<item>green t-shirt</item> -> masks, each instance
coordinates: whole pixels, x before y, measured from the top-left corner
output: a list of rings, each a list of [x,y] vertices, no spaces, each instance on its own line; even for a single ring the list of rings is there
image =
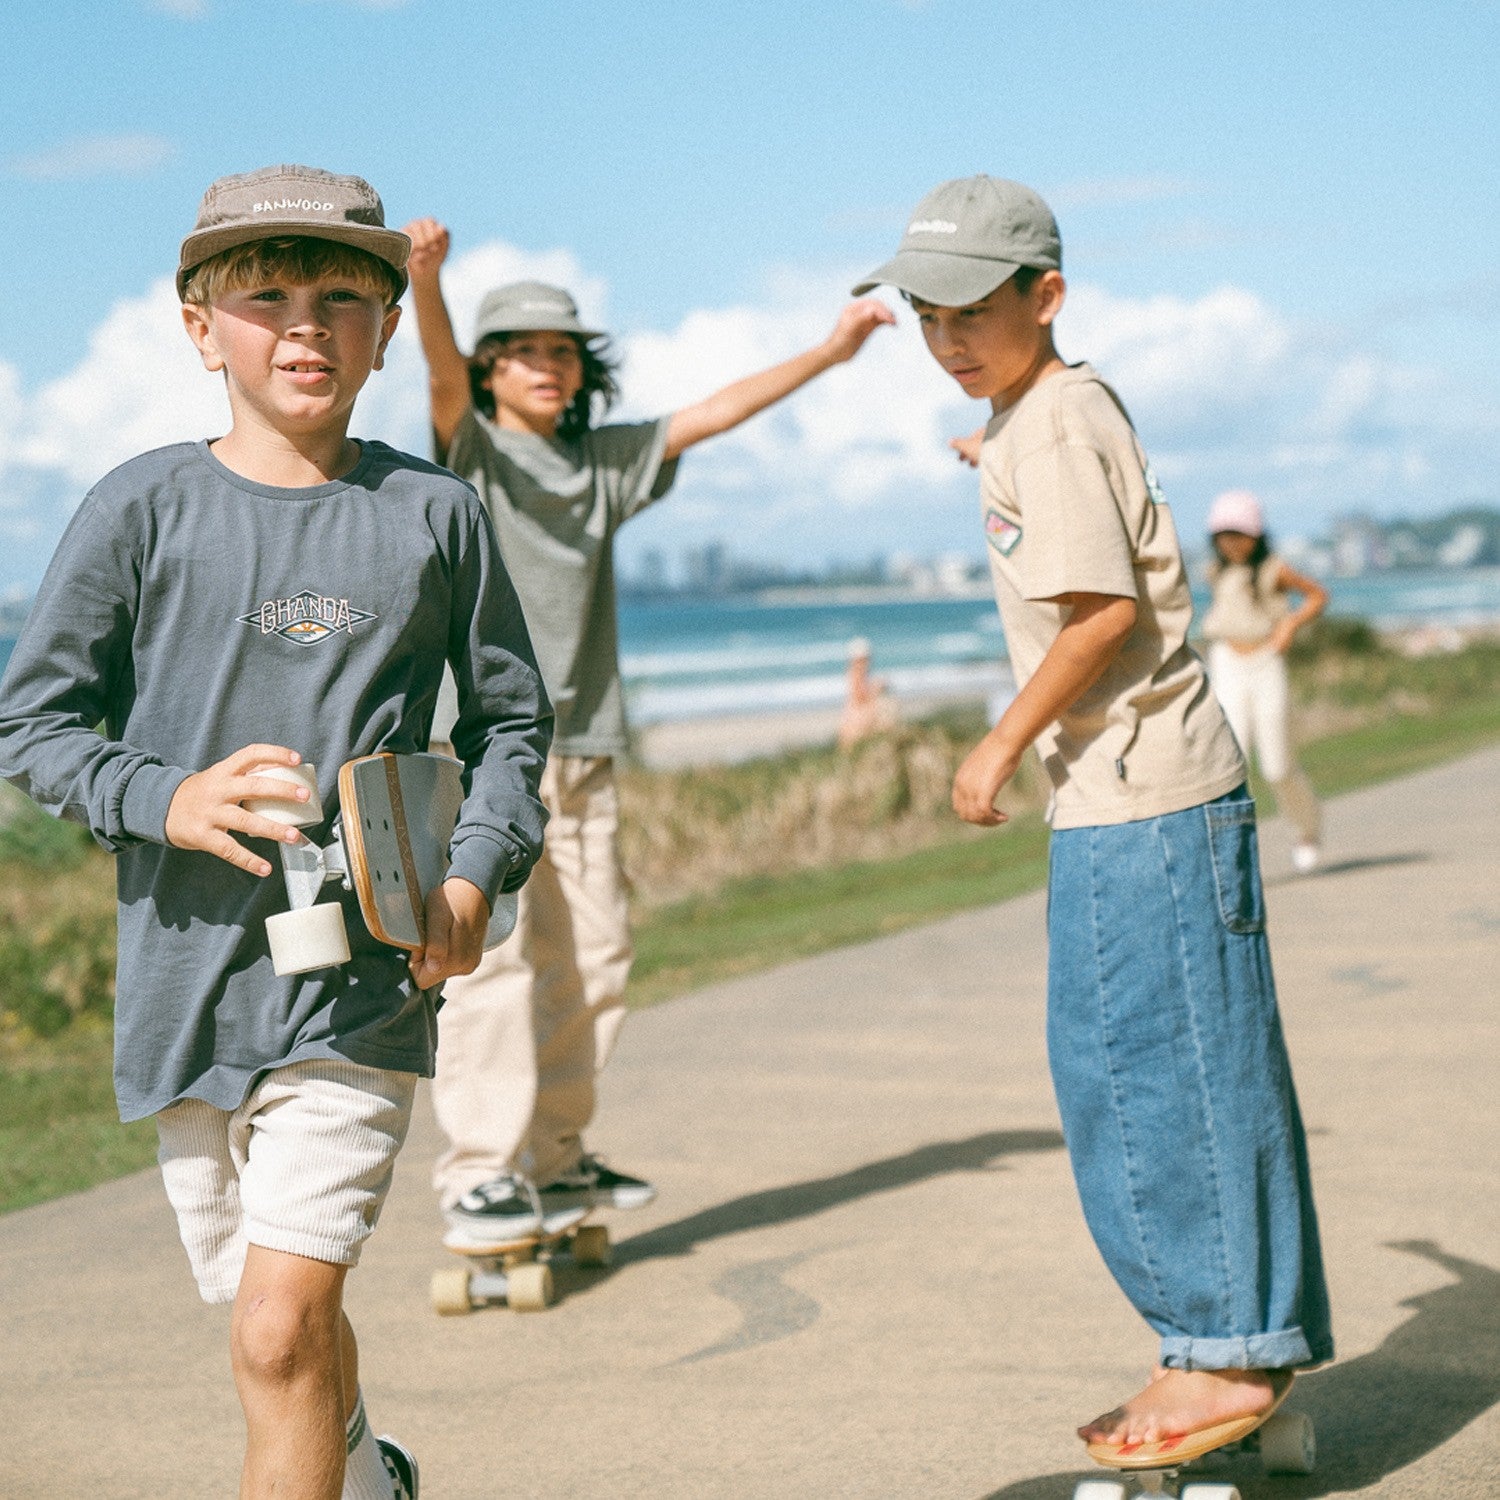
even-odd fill
[[[613,542],[617,527],[668,491],[675,477],[677,461],[663,462],[669,419],[592,428],[575,441],[551,440],[498,427],[471,408],[462,419],[445,456],[446,465],[474,485],[491,516],[504,562],[518,594],[545,685],[557,716],[553,753],[578,756],[617,755],[626,747],[624,706],[619,672]],[[440,707],[433,737],[442,739],[447,729]]]

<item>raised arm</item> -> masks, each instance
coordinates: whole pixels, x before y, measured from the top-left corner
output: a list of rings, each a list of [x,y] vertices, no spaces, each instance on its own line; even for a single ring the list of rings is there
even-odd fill
[[[755,414],[781,400],[834,365],[851,359],[878,325],[895,323],[894,315],[877,299],[862,299],[845,306],[831,335],[817,346],[782,363],[728,385],[706,399],[673,413],[669,422],[664,459],[674,459],[691,446],[736,427]]]
[[[413,243],[408,268],[420,342],[428,365],[431,419],[439,456],[445,453],[472,400],[467,359],[459,348],[440,286],[440,269],[449,251],[450,237],[447,228],[433,218],[419,218],[403,227]]]

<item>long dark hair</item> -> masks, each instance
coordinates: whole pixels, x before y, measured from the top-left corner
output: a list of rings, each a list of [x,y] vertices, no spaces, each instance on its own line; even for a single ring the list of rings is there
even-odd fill
[[[619,399],[620,391],[616,376],[620,361],[614,355],[609,340],[602,336],[589,340],[569,333],[578,349],[582,366],[583,383],[579,392],[559,420],[556,436],[566,439],[576,438],[589,428],[594,414],[594,396],[600,397],[599,412],[601,416]],[[489,333],[480,339],[468,362],[471,397],[476,409],[492,420],[495,415],[494,395],[487,385],[492,371],[513,338],[523,336],[518,333]]]
[[[1269,534],[1264,533],[1254,539],[1255,544],[1243,565],[1251,570],[1252,595],[1259,596],[1259,576],[1261,566],[1271,554],[1272,549]],[[1210,540],[1215,559],[1213,575],[1216,579],[1226,567],[1233,566],[1220,549],[1219,538],[1223,533],[1212,533]]]

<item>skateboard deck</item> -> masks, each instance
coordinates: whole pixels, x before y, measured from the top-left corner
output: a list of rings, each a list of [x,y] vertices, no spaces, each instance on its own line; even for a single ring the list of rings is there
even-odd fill
[[[555,1283],[550,1262],[564,1255],[581,1268],[603,1268],[610,1264],[611,1250],[606,1226],[587,1223],[594,1210],[581,1208],[573,1218],[528,1236],[482,1243],[451,1235],[445,1238],[444,1247],[471,1263],[467,1266],[445,1268],[434,1273],[430,1293],[435,1312],[445,1316],[463,1315],[485,1306],[503,1303],[515,1311],[542,1311],[555,1301]]]
[[[1261,1416],[1240,1418],[1192,1433],[1151,1442],[1116,1444],[1088,1443],[1087,1452],[1096,1463],[1137,1480],[1141,1493],[1176,1495],[1182,1500],[1240,1500],[1240,1492],[1234,1484],[1183,1474],[1185,1466],[1212,1455],[1257,1451],[1267,1474],[1311,1474],[1315,1460],[1315,1443],[1311,1419],[1282,1406],[1294,1382],[1289,1371],[1273,1377],[1274,1401]],[[1077,1484],[1073,1500],[1126,1500],[1131,1491],[1123,1479],[1088,1479]]]
[[[398,755],[382,752],[344,763],[338,777],[340,810],[326,848],[306,838],[279,846],[290,909],[266,920],[274,970],[281,976],[349,962],[350,954],[340,905],[317,902],[324,883],[336,879],[355,892],[364,922],[377,941],[412,952],[426,942],[425,900],[447,875],[451,838],[464,797],[461,764],[450,757],[424,753]],[[264,773],[309,787],[308,803],[262,799],[246,806],[297,827],[315,826],[324,818],[317,796],[315,767],[307,765],[271,768]],[[514,894],[496,898],[484,947],[494,947],[508,936],[517,919]]]
[[[379,941],[410,950],[423,948],[426,938],[425,905],[427,895],[443,880],[449,864],[448,847],[464,796],[461,765],[456,760],[433,754],[396,755],[381,753],[344,763],[339,774],[343,843],[348,869],[367,927]]]

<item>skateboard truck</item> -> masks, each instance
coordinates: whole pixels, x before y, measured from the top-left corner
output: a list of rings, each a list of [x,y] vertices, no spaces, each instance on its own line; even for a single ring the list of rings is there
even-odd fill
[[[447,876],[449,843],[464,796],[461,764],[443,755],[382,753],[347,762],[338,774],[341,810],[333,822],[330,842],[323,847],[304,836],[278,845],[290,910],[270,916],[265,923],[275,974],[285,976],[346,963],[351,957],[343,909],[339,902],[318,902],[324,886],[335,880],[356,893],[365,923],[376,940],[413,952],[426,942],[425,905],[427,896]],[[257,773],[307,788],[308,801],[273,798],[246,801],[247,809],[297,829],[319,825],[324,818],[313,764],[257,768]],[[494,901],[484,947],[496,947],[515,928],[516,896],[503,894]]]
[[[584,1222],[593,1210],[584,1207],[556,1218],[550,1227],[519,1239],[486,1245],[472,1243],[465,1237],[448,1237],[444,1246],[469,1261],[469,1266],[445,1268],[433,1274],[430,1291],[433,1309],[442,1316],[459,1316],[487,1306],[502,1304],[517,1312],[543,1311],[557,1299],[552,1263],[566,1256],[578,1268],[601,1269],[611,1264],[611,1247],[606,1226]]]

